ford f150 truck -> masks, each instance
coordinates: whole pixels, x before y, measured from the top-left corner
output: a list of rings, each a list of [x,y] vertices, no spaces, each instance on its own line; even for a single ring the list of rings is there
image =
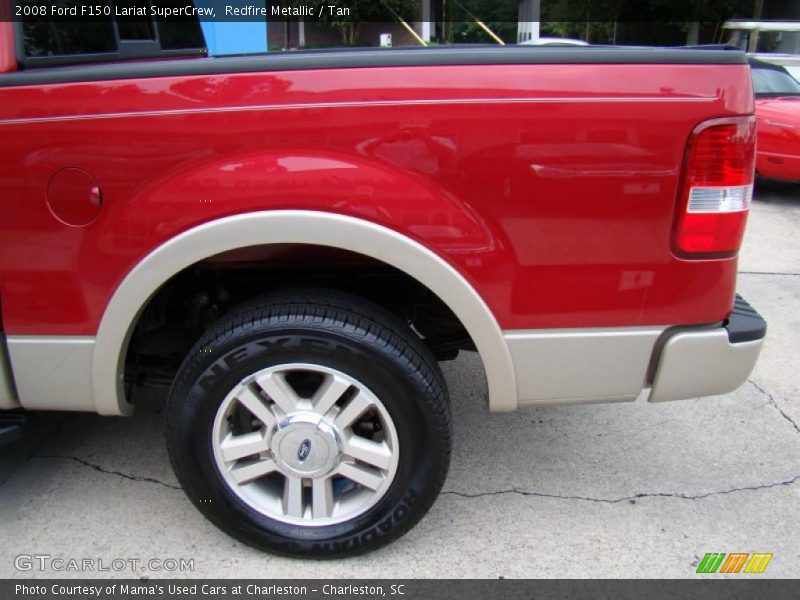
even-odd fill
[[[636,400],[657,402],[730,392],[745,381],[759,354],[767,325],[735,292],[737,257],[752,195],[755,142],[754,97],[745,55],[729,50],[527,46],[297,52],[223,58],[206,56],[200,43],[162,31],[145,40],[121,25],[108,29],[109,39],[34,22],[0,25],[0,294],[2,313],[0,407],[6,411],[59,410],[130,416],[142,383],[171,385],[165,413],[167,444],[174,470],[188,497],[209,520],[240,540],[266,550],[296,556],[339,556],[374,549],[406,532],[433,504],[447,473],[451,441],[449,393],[438,363],[466,350],[478,352],[485,373],[488,409]]]

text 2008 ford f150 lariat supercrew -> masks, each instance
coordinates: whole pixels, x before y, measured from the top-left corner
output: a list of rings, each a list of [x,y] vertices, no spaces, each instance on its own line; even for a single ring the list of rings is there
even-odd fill
[[[751,200],[754,166],[754,99],[744,54],[727,50],[576,47],[454,48],[337,51],[215,58],[163,36],[151,42],[115,38],[82,54],[40,29],[0,24],[0,298],[2,309],[0,409],[69,410],[128,416],[134,409],[134,389],[147,380],[171,385],[165,427],[172,464],[189,498],[214,524],[251,545],[284,554],[336,556],[373,549],[406,532],[432,505],[447,473],[451,436],[450,403],[439,363],[466,349],[479,352],[487,381],[489,410],[506,411],[533,405],[634,400],[642,394],[654,402],[730,392],[746,379],[757,358],[767,326],[735,293],[737,257]]]

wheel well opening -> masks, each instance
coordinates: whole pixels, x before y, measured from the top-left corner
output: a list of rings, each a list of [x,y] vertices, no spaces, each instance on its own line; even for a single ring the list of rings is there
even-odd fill
[[[268,244],[241,248],[211,256],[184,269],[165,282],[149,300],[137,317],[127,349],[124,366],[125,392],[130,403],[136,390],[145,385],[170,386],[182,361],[206,329],[233,308],[253,298],[270,292],[296,287],[338,290],[356,295],[380,305],[402,318],[425,342],[439,360],[454,359],[460,350],[475,350],[475,345],[461,322],[437,295],[411,276],[381,261],[358,253],[325,246],[305,244]]]

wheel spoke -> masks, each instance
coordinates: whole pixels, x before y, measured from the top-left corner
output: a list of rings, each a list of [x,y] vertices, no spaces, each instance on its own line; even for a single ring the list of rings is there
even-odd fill
[[[341,463],[337,469],[338,474],[373,491],[378,489],[383,482],[383,477],[372,470],[362,466],[349,463]]]
[[[277,469],[275,462],[271,459],[260,460],[260,461],[245,465],[236,467],[231,470],[230,474],[236,483],[240,485],[247,483],[273,472]]]
[[[343,410],[339,413],[335,419],[335,425],[341,429],[349,428],[372,404],[364,394],[359,393],[353,397]]]
[[[359,436],[351,435],[345,442],[344,452],[354,458],[369,464],[383,470],[389,470],[392,458],[392,453],[388,446],[384,443],[379,443],[371,441]]]
[[[268,395],[283,412],[288,414],[296,410],[299,398],[296,393],[287,382],[284,376],[280,373],[271,373],[256,379],[257,383]]]
[[[283,508],[284,514],[295,517],[303,517],[303,494],[302,496],[303,486],[302,479],[298,477],[287,476],[285,480],[283,496]]]
[[[214,462],[228,489],[242,501],[259,513],[286,525],[305,526],[342,524],[370,510],[385,496],[397,474],[400,445],[398,433],[390,413],[373,391],[350,374],[324,365],[301,362],[272,364],[248,374],[230,389],[217,409],[211,436]]]
[[[329,477],[312,479],[312,514],[313,518],[326,518],[331,516],[333,508],[333,500],[332,479]]]
[[[264,424],[267,429],[271,429],[276,422],[276,418],[263,399],[249,388],[245,387],[235,397],[253,416]]]
[[[340,377],[331,374],[326,377],[319,389],[315,394],[312,401],[315,412],[325,415],[341,397],[350,386],[349,382]]]
[[[233,461],[261,452],[267,451],[268,447],[262,431],[255,431],[243,435],[235,436],[229,433],[221,443],[220,446],[225,462]]]

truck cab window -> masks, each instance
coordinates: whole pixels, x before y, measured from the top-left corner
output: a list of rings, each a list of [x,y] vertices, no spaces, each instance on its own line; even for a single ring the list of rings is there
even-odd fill
[[[155,32],[153,24],[149,18],[135,17],[117,17],[117,24],[118,32],[121,40],[155,40]]]
[[[167,58],[172,56],[205,55],[205,42],[198,18],[192,15],[171,19],[167,22],[158,21],[152,16],[115,15],[109,3],[101,3],[93,7],[95,11],[91,18],[78,20],[58,19],[39,14],[34,10],[22,13],[21,22],[17,24],[17,57],[22,68],[41,67],[148,58]],[[53,4],[66,9],[80,4],[73,0],[53,0]],[[174,4],[176,0],[166,0],[166,4]]]
[[[111,19],[99,22],[72,23],[62,22],[49,22],[40,17],[29,17],[22,22],[23,38],[23,49],[25,57],[49,57],[99,54],[116,52],[117,44]]]

